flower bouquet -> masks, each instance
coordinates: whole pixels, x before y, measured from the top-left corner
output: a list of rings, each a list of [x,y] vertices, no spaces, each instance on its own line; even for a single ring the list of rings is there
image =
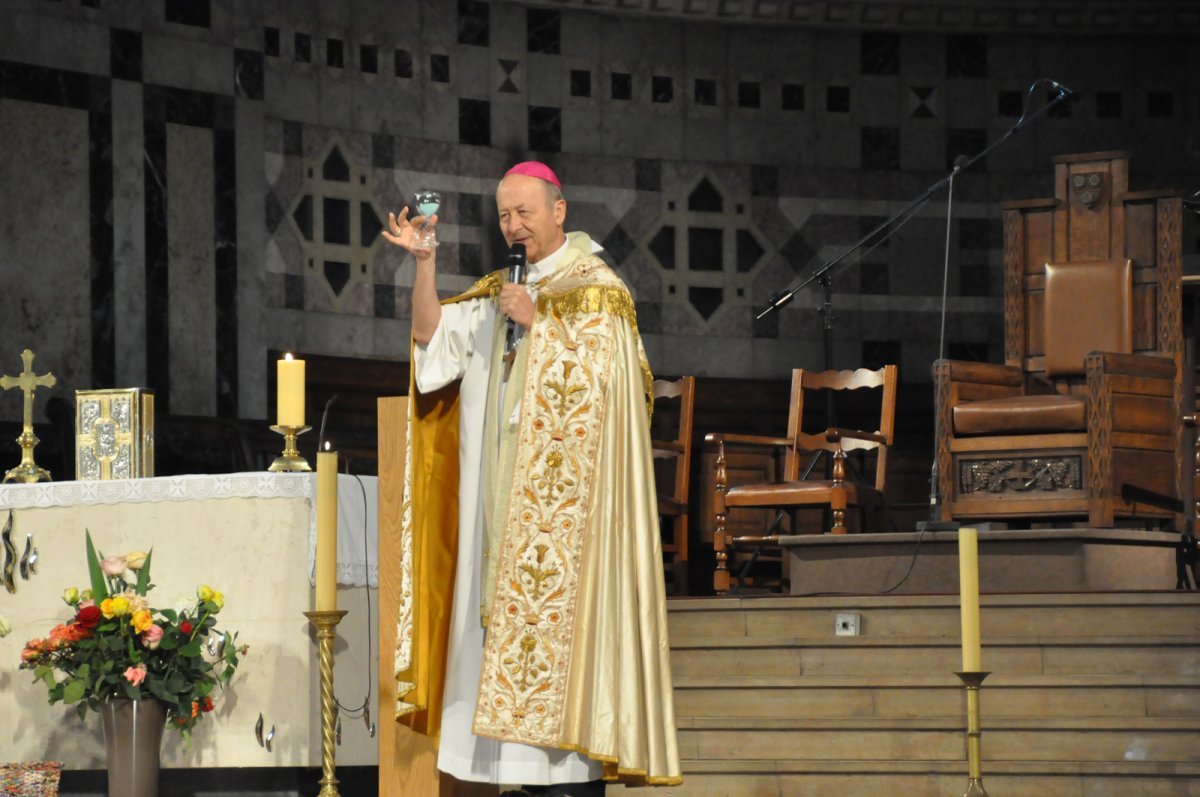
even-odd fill
[[[98,554],[88,533],[85,540],[91,589],[67,588],[62,597],[73,612],[71,619],[52,628],[48,637],[29,640],[22,651],[20,668],[32,670],[35,678],[48,686],[50,703],[76,704],[80,718],[111,700],[155,698],[166,706],[167,725],[186,735],[214,707],[213,688],[228,683],[247,648],[236,646],[236,634],[217,632],[216,617],[225,604],[222,593],[201,585],[193,598],[181,598],[170,608],[153,608],[145,596],[154,586],[150,579],[151,553],[138,552],[105,557]]]

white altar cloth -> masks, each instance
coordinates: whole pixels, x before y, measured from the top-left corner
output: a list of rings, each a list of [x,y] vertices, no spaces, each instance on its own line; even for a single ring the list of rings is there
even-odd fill
[[[246,473],[165,477],[120,480],[44,482],[31,485],[19,484],[0,485],[0,510],[168,501],[205,501],[232,498],[302,498],[311,502],[315,493],[315,473],[287,473],[252,472]],[[378,477],[338,474],[338,584],[345,586],[378,586]],[[315,585],[315,515],[313,511],[310,522],[308,562],[310,583]]]
[[[0,588],[0,610],[13,624],[13,632],[0,643],[0,760],[61,760],[70,769],[104,767],[104,745],[97,717],[80,722],[71,707],[47,705],[45,687],[17,667],[22,643],[70,617],[60,597],[64,587],[88,585],[83,540],[85,528],[106,554],[154,548],[152,604],[168,605],[205,583],[225,593],[218,629],[240,632],[238,642],[250,645],[229,689],[218,695],[216,714],[197,727],[190,747],[169,731],[163,746],[163,766],[316,766],[320,764],[319,682],[314,633],[302,612],[311,610],[315,474],[241,473],[144,479],[0,486],[0,525],[14,510],[14,542],[22,552],[28,533],[39,550],[38,572],[26,581],[17,576],[15,595]],[[377,581],[375,479],[341,475],[339,481],[339,607],[348,610],[335,643],[335,690],[342,705],[357,707],[375,680],[376,599],[362,584]],[[378,761],[377,742],[368,736],[364,722],[344,718],[338,764],[371,765]],[[269,753],[254,740],[253,725],[261,712],[267,729],[276,728],[275,748]],[[380,718],[373,700],[371,718]]]

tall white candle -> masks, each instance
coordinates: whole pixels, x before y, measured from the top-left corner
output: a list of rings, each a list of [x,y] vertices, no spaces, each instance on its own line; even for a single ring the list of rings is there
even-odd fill
[[[981,672],[981,651],[978,552],[978,533],[976,528],[960,528],[958,533],[959,551],[961,621],[962,645],[962,668],[964,672]]]
[[[318,451],[317,459],[316,534],[315,572],[316,580],[316,611],[334,611],[337,607],[336,585],[337,575],[336,567],[337,557],[337,451]]]

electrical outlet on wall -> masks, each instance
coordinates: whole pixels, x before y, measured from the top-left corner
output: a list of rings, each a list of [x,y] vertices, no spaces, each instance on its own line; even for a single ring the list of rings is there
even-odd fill
[[[835,617],[835,635],[840,636],[857,636],[861,634],[861,615],[856,613],[838,613]]]

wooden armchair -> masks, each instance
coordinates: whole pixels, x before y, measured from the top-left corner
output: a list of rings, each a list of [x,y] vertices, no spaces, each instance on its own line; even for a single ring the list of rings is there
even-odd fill
[[[655,404],[655,432],[665,431],[664,416],[674,421],[674,440],[652,440],[652,454],[655,460],[655,473],[660,523],[665,533],[662,547],[669,577],[668,592],[674,595],[687,594],[688,562],[688,513],[695,387],[695,377],[685,376],[673,381],[657,380],[652,384]]]
[[[1055,158],[1055,198],[1004,203],[1005,321],[1005,365],[938,360],[933,369],[938,430],[936,451],[942,519],[965,520],[1085,520],[1091,527],[1112,527],[1117,516],[1164,521],[1176,515],[1169,507],[1181,494],[1181,462],[1190,459],[1180,430],[1183,351],[1181,316],[1181,197],[1170,192],[1128,192],[1128,154],[1102,153]]]
[[[718,595],[729,591],[728,549],[778,543],[778,535],[730,537],[726,532],[726,515],[731,508],[776,508],[786,512],[809,507],[828,507],[832,516],[831,534],[847,533],[846,510],[855,506],[862,511],[862,526],[882,530],[886,525],[884,493],[888,447],[893,443],[897,369],[893,364],[876,370],[814,372],[794,369],[787,435],[780,437],[712,433],[706,436],[706,442],[717,445],[716,481],[714,495],[716,568],[713,585]],[[880,394],[877,430],[869,431],[829,427],[816,434],[804,432],[806,390],[850,391],[876,388]],[[773,448],[783,454],[782,481],[729,487],[725,466],[725,444]],[[832,457],[832,479],[809,479],[802,476],[802,460],[820,451]],[[873,472],[870,479],[848,478],[846,455],[852,451],[874,452]]]

